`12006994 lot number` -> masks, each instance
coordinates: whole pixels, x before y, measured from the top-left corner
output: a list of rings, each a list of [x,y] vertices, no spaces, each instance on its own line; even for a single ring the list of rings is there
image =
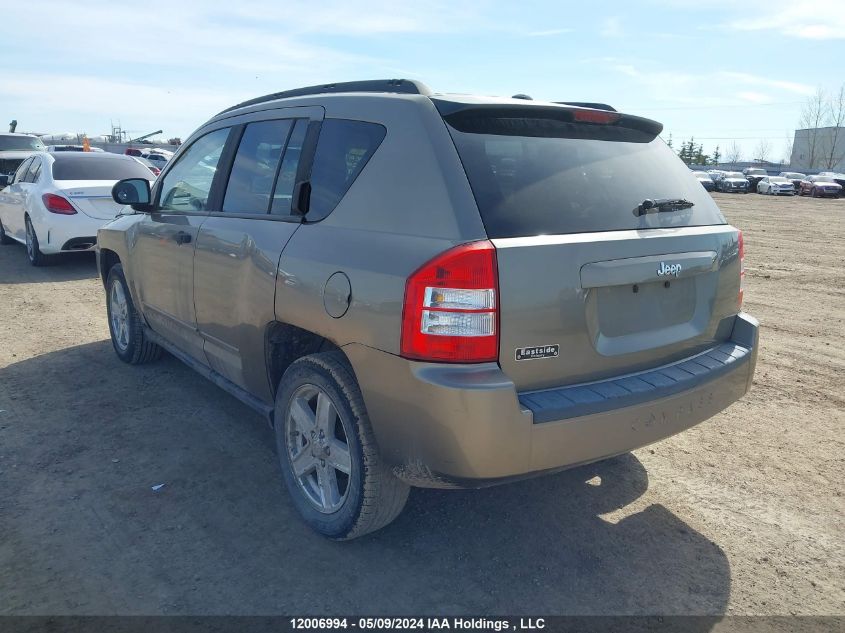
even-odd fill
[[[307,630],[344,629],[348,629],[348,620],[345,618],[290,618],[291,627],[295,630]]]

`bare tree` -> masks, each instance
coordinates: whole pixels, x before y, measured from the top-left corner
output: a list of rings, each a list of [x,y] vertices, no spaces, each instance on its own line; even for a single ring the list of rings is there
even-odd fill
[[[733,164],[739,162],[741,158],[742,152],[741,148],[736,141],[732,141],[725,151],[725,162]]]
[[[788,131],[785,136],[784,153],[784,158],[782,162],[787,164],[791,164],[794,144],[794,133],[792,136]]]
[[[829,146],[829,150],[824,158],[828,169],[831,169],[845,157],[845,134],[842,133],[842,128],[845,123],[845,84],[841,84],[838,93],[832,96],[828,104],[828,126],[833,128],[831,137],[828,141]]]
[[[772,146],[770,140],[766,138],[761,138],[758,143],[755,150],[755,155],[756,155],[754,159],[762,163],[767,162],[772,149]]]
[[[815,94],[809,97],[801,113],[800,124],[801,128],[807,130],[808,138],[808,149],[809,153],[808,166],[809,169],[814,169],[820,161],[819,132],[820,128],[824,126],[824,121],[828,110],[826,101],[826,96],[822,88],[818,88]]]

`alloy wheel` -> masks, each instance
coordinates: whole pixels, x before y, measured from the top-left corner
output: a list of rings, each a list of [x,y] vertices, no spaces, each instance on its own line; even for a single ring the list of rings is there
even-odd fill
[[[327,393],[313,384],[306,384],[299,387],[290,398],[285,418],[286,449],[294,477],[309,503],[318,511],[325,514],[333,513],[341,507],[349,494],[351,467],[351,455],[345,427],[336,407]]]
[[[122,284],[116,279],[110,290],[109,297],[110,317],[113,335],[115,343],[122,353],[128,348],[129,342],[129,331],[128,304]]]

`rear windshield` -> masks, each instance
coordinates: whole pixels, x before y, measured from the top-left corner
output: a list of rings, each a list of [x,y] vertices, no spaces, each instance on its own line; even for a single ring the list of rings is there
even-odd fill
[[[103,180],[119,180],[127,178],[150,178],[151,173],[147,167],[129,158],[120,158],[116,156],[94,156],[87,153],[81,155],[74,152],[70,152],[54,156],[55,160],[52,167],[53,179],[58,181],[65,180],[86,180],[90,181]]]
[[[15,150],[20,151],[39,150],[43,150],[44,146],[42,142],[38,137],[32,136],[24,136],[0,135],[0,151],[11,151]]]
[[[632,130],[629,134],[618,127],[590,124],[561,124],[542,118],[489,117],[484,115],[447,122],[466,172],[489,237],[496,238],[685,226],[724,224],[725,220],[711,197],[686,166],[661,139]],[[645,199],[686,199],[694,204],[691,208],[640,215],[634,213]]]

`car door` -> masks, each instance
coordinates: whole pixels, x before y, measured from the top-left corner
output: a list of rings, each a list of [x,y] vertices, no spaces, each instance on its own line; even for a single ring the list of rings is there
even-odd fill
[[[270,119],[267,113],[239,118],[227,163],[231,167],[219,210],[213,209],[199,230],[194,261],[194,295],[198,328],[204,340],[204,349],[209,366],[229,380],[262,400],[272,401],[271,388],[267,381],[264,336],[267,324],[274,320],[276,270],[282,250],[300,225],[300,218],[291,214],[291,197],[297,177],[309,128],[314,130],[323,113],[322,107],[276,110]]]
[[[34,158],[30,157],[20,164],[8,186],[0,192],[0,221],[3,225],[5,232],[10,236],[22,241],[24,237],[24,206],[25,190],[22,183]]]
[[[147,214],[136,226],[135,242],[131,252],[131,276],[135,285],[134,290],[146,320],[153,329],[174,345],[201,363],[206,364],[202,341],[197,328],[194,304],[193,269],[194,249],[199,228],[213,206],[219,180],[218,165],[232,127],[226,126],[204,132],[188,144],[169,168],[156,182],[153,194],[153,211]]]

